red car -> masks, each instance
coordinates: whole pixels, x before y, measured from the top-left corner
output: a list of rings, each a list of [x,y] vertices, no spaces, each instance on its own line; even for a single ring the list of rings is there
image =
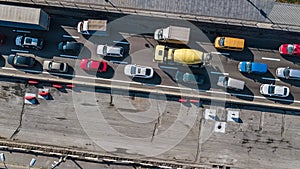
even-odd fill
[[[107,62],[106,62],[102,60],[98,61],[99,60],[86,59],[82,59],[80,63],[80,68],[84,69],[82,70],[91,71],[102,72],[106,72],[107,68]]]
[[[300,44],[282,44],[279,48],[279,50],[280,54],[287,55],[300,55]]]

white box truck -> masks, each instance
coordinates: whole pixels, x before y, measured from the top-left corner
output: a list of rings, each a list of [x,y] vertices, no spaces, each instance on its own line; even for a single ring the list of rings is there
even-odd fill
[[[107,27],[107,20],[103,20],[87,19],[89,20],[80,21],[77,26],[77,30],[79,34],[80,33],[86,35],[93,35],[104,36],[108,36]]]
[[[0,26],[4,26],[11,27],[26,29],[43,30],[49,30],[50,22],[50,17],[46,12],[39,8],[23,7],[19,6],[7,5],[2,5],[1,3],[0,8]]]
[[[154,39],[159,41],[162,42],[169,43],[182,44],[186,44],[189,42],[190,32],[190,28],[181,27],[175,26],[170,26],[166,28],[161,28],[156,30],[154,34]]]

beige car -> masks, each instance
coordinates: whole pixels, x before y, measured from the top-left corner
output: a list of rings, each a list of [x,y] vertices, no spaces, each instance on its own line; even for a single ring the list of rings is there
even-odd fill
[[[52,61],[44,61],[43,64],[43,69],[48,71],[55,72],[59,72],[64,73],[68,71],[68,65],[69,64],[60,62]]]

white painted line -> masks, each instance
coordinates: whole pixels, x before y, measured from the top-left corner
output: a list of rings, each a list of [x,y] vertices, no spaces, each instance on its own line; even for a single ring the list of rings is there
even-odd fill
[[[79,158],[79,156],[77,155],[67,155],[68,157]]]
[[[262,77],[263,80],[278,81],[280,81],[280,79],[272,78]]]
[[[163,66],[159,66],[160,68],[171,69],[177,70],[179,68],[175,67]]]
[[[115,43],[128,44],[130,44],[128,42],[116,41],[112,41]]]
[[[26,151],[26,149],[22,148],[13,147],[12,149],[14,150],[25,151]]]
[[[54,155],[62,156],[62,154],[60,153],[53,152],[49,152],[49,154]]]
[[[68,74],[59,73],[51,72],[52,73],[44,71],[41,73],[45,74],[54,75],[63,76],[70,77],[74,77],[74,75]]]
[[[116,162],[118,160],[111,159],[107,159],[106,158],[102,159],[103,161],[112,162]]]
[[[166,166],[158,166],[158,167],[166,169],[172,169],[172,167]]]
[[[29,150],[36,153],[43,153],[43,151],[37,150]]]
[[[272,58],[266,57],[262,57],[262,59],[267,60],[276,61],[280,61],[280,59]]]
[[[13,32],[24,33],[31,33],[31,31],[19,30],[13,30]]]
[[[66,55],[62,54],[59,56],[63,57],[77,59],[78,57],[79,56]]]
[[[85,159],[90,160],[98,161],[100,159],[96,158],[90,157],[85,157]]]
[[[209,52],[212,54],[216,54],[225,55],[229,56],[230,54],[231,53],[227,53],[215,52]]]
[[[120,162],[130,164],[135,163],[132,161],[123,160]]]
[[[13,70],[17,71],[17,70],[26,72],[35,73],[42,73],[42,71],[31,70],[27,69],[19,69],[6,67],[2,67],[2,69],[7,70]]]
[[[147,166],[154,166],[152,164],[144,163],[139,163],[140,165]]]
[[[68,38],[72,38],[77,39],[81,38],[78,36],[73,36],[67,35],[63,35],[63,37]]]
[[[229,74],[230,73],[217,72],[210,72],[211,74],[215,74],[228,76]]]
[[[115,63],[124,64],[128,64],[128,62],[120,61],[109,60],[111,61],[109,62]]]
[[[23,50],[11,49],[12,52],[16,52],[29,53],[29,51]]]

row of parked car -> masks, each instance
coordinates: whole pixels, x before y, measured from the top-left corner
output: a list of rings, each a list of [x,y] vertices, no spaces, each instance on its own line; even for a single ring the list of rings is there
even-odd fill
[[[14,54],[10,54],[8,57],[8,63],[14,66],[21,67],[33,67],[37,61],[35,59],[35,55],[31,54],[23,53],[18,53]],[[135,65],[125,65],[124,71],[125,75],[132,77],[145,78],[152,78],[154,73],[153,68],[145,66]],[[44,44],[44,40],[40,38],[31,37],[20,35],[18,35],[15,41],[16,45],[22,47],[26,48],[30,48],[38,50],[42,49]],[[83,59],[80,62],[80,68],[86,71],[99,72],[107,72],[107,62],[103,60]],[[113,57],[124,57],[124,51],[123,47],[119,46],[97,45],[97,54],[102,56]],[[58,43],[58,50],[62,51],[67,54],[73,54],[78,55],[83,47],[83,44],[79,42],[72,42],[67,41]],[[47,71],[54,72],[64,73],[68,72],[69,68],[68,63],[47,60],[43,62],[43,69]]]

